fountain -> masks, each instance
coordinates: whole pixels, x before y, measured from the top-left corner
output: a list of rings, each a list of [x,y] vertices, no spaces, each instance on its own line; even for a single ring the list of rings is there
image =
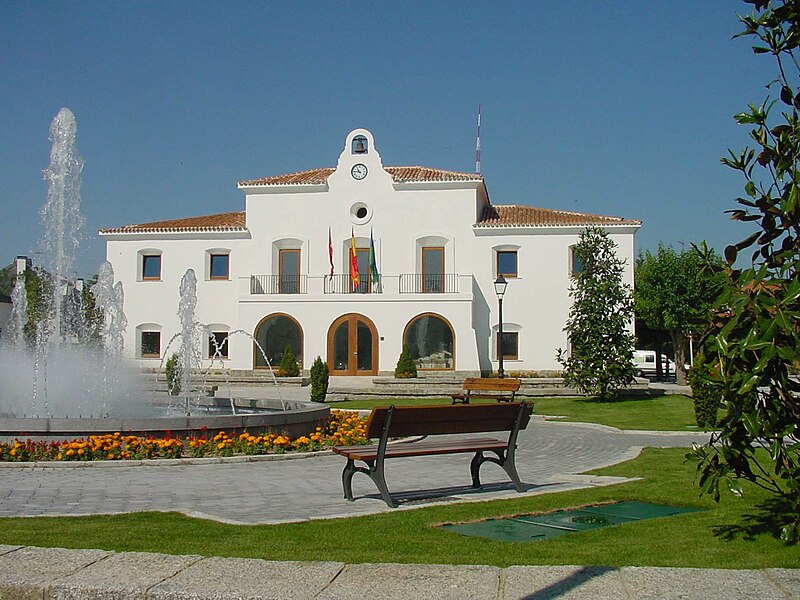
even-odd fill
[[[80,213],[80,187],[83,162],[75,143],[77,127],[73,113],[64,107],[53,120],[49,134],[52,142],[51,161],[43,176],[48,182],[47,201],[40,213],[44,227],[41,267],[30,269],[24,256],[17,260],[17,280],[12,297],[13,309],[6,336],[0,342],[0,435],[52,436],[128,432],[139,434],[184,434],[236,430],[285,432],[292,436],[306,435],[327,418],[329,407],[309,402],[286,402],[281,398],[271,413],[236,414],[239,403],[234,397],[226,400],[233,414],[217,415],[195,410],[203,403],[190,397],[195,386],[192,378],[200,363],[199,334],[208,328],[195,321],[196,277],[190,269],[181,281],[179,314],[182,326],[180,352],[183,396],[181,410],[158,416],[152,392],[146,391],[147,381],[131,359],[124,358],[124,332],[128,324],[123,311],[124,295],[121,282],[114,283],[113,267],[107,262],[100,267],[90,294],[81,279],[70,279],[84,221]],[[33,287],[40,289],[32,306],[26,290]],[[94,301],[94,318],[90,318],[87,303]],[[226,401],[215,397],[213,405]]]

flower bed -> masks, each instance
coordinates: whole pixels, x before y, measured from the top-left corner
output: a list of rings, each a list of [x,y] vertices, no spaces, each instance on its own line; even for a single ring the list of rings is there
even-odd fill
[[[332,410],[327,424],[316,428],[313,434],[292,439],[285,435],[272,433],[255,435],[245,433],[232,437],[223,431],[210,438],[206,436],[183,438],[178,437],[148,438],[118,433],[71,440],[50,442],[16,439],[10,443],[0,442],[0,462],[124,460],[135,460],[140,459],[250,455],[299,451],[316,451],[335,445],[356,445],[366,443],[366,419],[351,411]]]

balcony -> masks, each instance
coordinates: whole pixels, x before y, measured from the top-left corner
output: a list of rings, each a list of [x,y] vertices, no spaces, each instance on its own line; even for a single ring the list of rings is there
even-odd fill
[[[472,275],[451,273],[439,274],[400,274],[380,275],[375,282],[371,276],[362,276],[359,285],[354,286],[349,274],[342,273],[331,276],[323,274],[291,276],[269,275],[252,275],[239,278],[241,298],[249,297],[255,301],[257,296],[276,295],[304,296],[308,300],[317,300],[324,297],[330,300],[335,300],[343,296],[357,296],[384,300],[409,295],[423,295],[448,296],[447,300],[461,300],[472,296]]]
[[[307,294],[307,275],[294,276],[280,275],[250,275],[250,294]]]
[[[383,293],[383,285],[381,276],[377,276],[377,281],[373,282],[371,277],[367,276],[361,277],[359,285],[354,285],[349,274],[336,274],[324,278],[324,294],[379,294]]]
[[[459,275],[454,273],[447,273],[443,274],[401,274],[399,284],[399,293],[414,293],[412,294],[427,293],[437,294],[444,293],[458,293]]]

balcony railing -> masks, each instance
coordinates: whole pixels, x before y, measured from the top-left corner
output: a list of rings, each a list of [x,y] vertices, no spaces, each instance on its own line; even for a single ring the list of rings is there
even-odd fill
[[[360,294],[458,294],[460,285],[468,292],[471,288],[465,283],[459,284],[460,277],[470,278],[469,274],[462,277],[455,273],[435,274],[404,274],[387,276],[384,284],[384,276],[378,276],[374,282],[372,276],[362,276],[358,285],[354,285],[349,274],[344,273],[331,276],[311,276],[311,283],[308,275],[251,275],[247,278],[241,278],[244,294],[249,287],[249,295],[310,294],[314,295],[322,293],[329,295]]]
[[[359,285],[354,284],[349,274],[335,274],[331,276],[324,277],[324,294],[378,294],[383,293],[382,279],[380,275],[374,283],[371,276],[361,276]]]
[[[301,275],[289,276],[287,275],[251,275],[250,282],[250,294],[307,294],[307,275]]]
[[[399,293],[458,293],[458,274],[452,273],[447,273],[443,274],[401,274],[399,284]]]

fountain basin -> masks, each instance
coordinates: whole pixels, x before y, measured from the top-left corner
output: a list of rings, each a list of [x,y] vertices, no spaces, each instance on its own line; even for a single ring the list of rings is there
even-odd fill
[[[73,418],[42,418],[34,417],[12,418],[0,418],[0,436],[49,437],[99,435],[117,433],[156,437],[163,436],[182,437],[206,435],[224,431],[231,434],[244,432],[285,434],[292,438],[310,434],[319,426],[327,423],[330,407],[321,403],[289,401],[283,402],[284,410],[280,401],[258,400],[258,408],[274,408],[275,410],[253,414],[220,415],[208,414],[133,417]],[[217,398],[215,404],[222,400]]]

